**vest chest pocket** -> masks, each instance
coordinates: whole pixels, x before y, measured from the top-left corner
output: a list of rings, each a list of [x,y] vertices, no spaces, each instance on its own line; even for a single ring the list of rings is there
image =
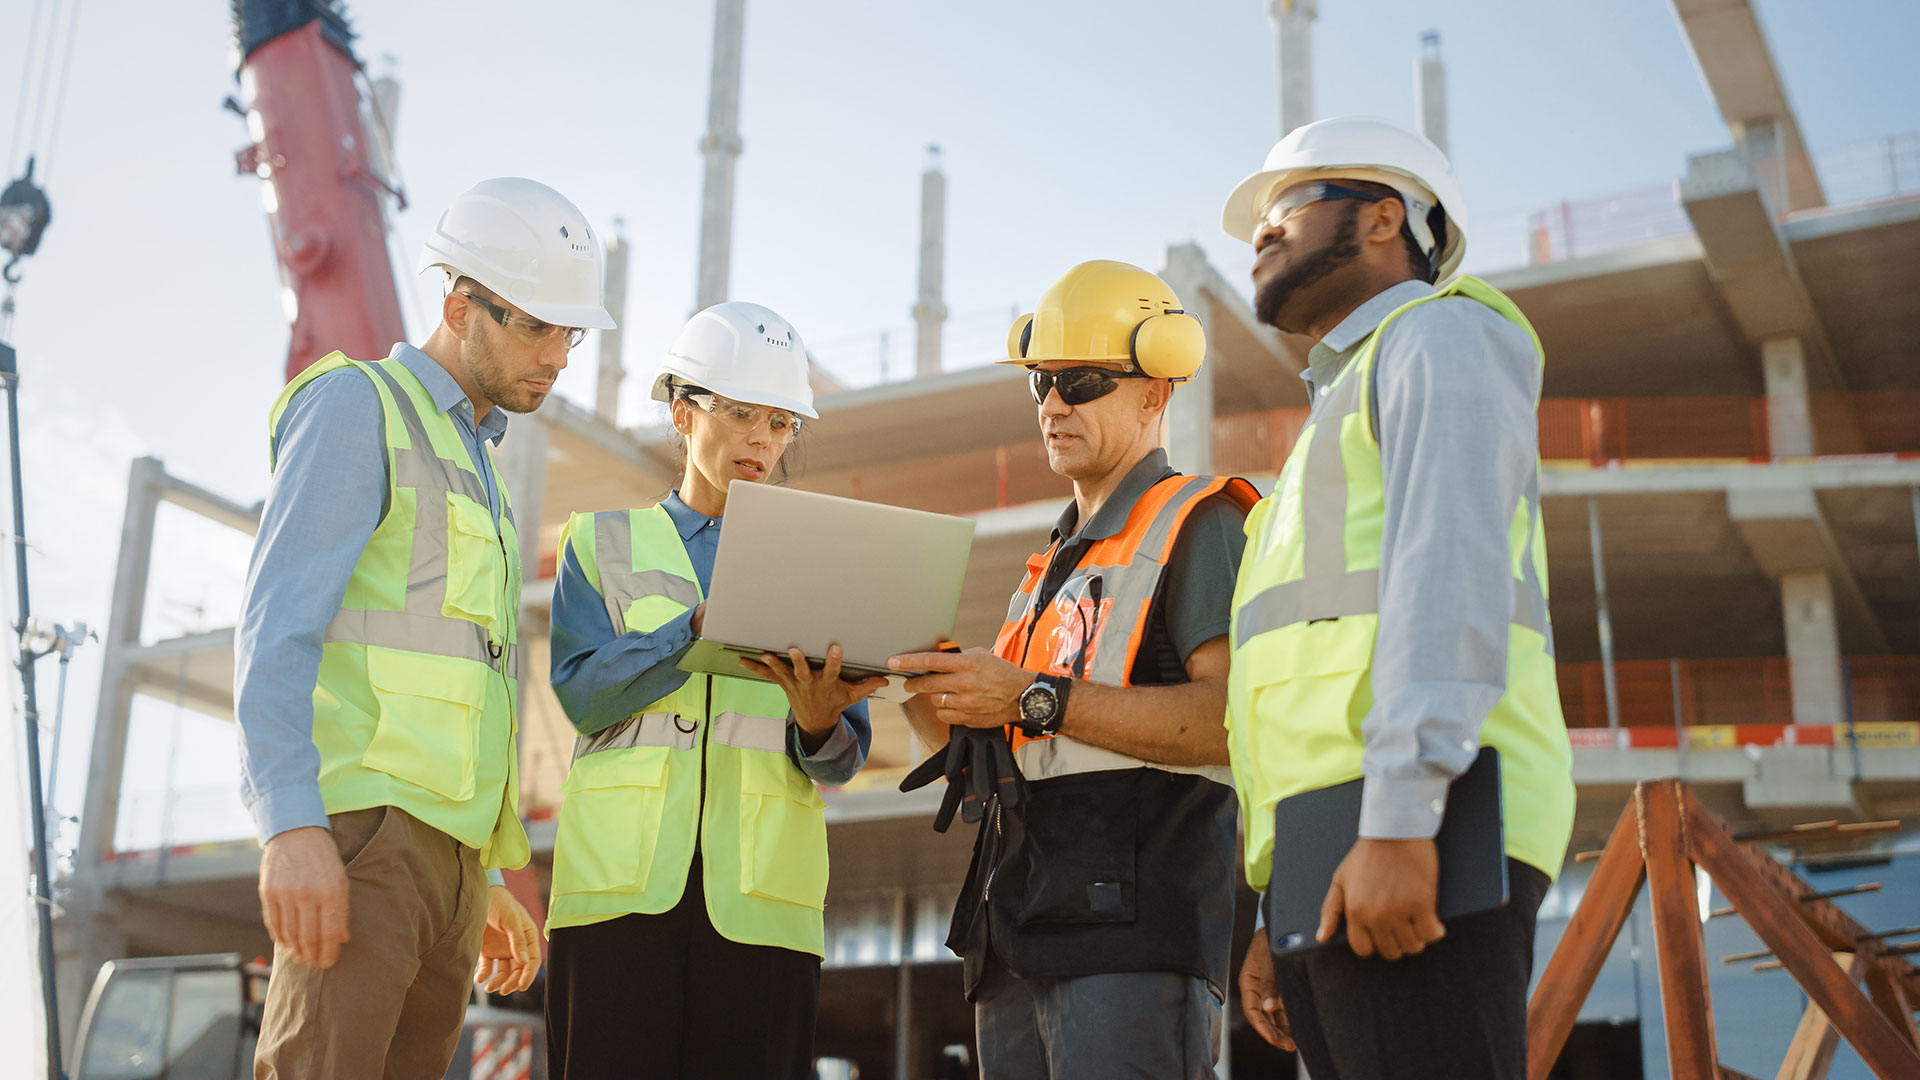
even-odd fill
[[[670,748],[663,746],[641,746],[587,754],[575,762],[561,788],[563,798],[556,838],[553,888],[556,893],[645,891],[663,819],[666,801],[665,782]]]
[[[495,674],[477,662],[427,654],[400,652],[377,646],[366,646],[368,679],[381,709],[376,728],[362,758],[363,765],[457,802],[474,797],[480,722]]]
[[[442,615],[470,620],[486,628],[497,639],[503,636],[505,614],[501,609],[505,575],[509,572],[501,541],[490,510],[464,495],[448,492],[447,497],[447,569],[446,592],[442,605]]]
[[[823,814],[825,803],[812,784],[783,754],[743,749],[739,754],[741,773],[741,888],[744,893],[823,910],[828,874],[826,827]]]
[[[1257,638],[1233,657],[1235,665],[1244,665],[1249,707],[1244,735],[1266,775],[1314,779],[1298,790],[1346,780],[1357,774],[1363,744],[1361,725],[1372,706],[1371,667],[1376,615],[1359,615],[1293,625]]]

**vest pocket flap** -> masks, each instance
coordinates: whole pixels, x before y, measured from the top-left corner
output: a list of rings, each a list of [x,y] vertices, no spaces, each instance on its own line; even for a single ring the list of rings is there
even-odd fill
[[[636,747],[622,750],[604,751],[585,755],[574,763],[560,790],[563,795],[577,791],[633,787],[658,788],[664,785],[669,750],[664,747]]]
[[[508,572],[503,543],[490,510],[464,495],[448,491],[446,511],[448,521],[446,594],[441,608],[445,616],[468,619],[494,631],[502,622],[501,598],[505,590],[504,575]]]
[[[1301,677],[1326,676],[1368,672],[1372,664],[1373,645],[1378,616],[1358,615],[1299,624],[1259,639],[1257,657],[1250,657],[1248,680],[1251,685],[1270,685]]]
[[[484,708],[494,673],[472,661],[428,654],[400,653],[377,646],[368,646],[367,665],[369,681],[378,692],[424,698],[461,705],[477,710]]]
[[[479,732],[479,714],[485,707],[493,672],[474,661],[367,646],[366,652],[368,679],[380,707],[377,726],[361,758],[362,765],[455,801],[470,799],[475,793]]]

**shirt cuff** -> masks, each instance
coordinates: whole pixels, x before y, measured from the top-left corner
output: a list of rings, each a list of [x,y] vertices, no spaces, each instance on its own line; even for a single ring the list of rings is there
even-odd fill
[[[789,745],[795,761],[810,778],[829,787],[841,787],[850,780],[856,768],[849,768],[856,763],[849,760],[858,753],[858,741],[850,723],[842,716],[831,734],[815,753],[808,754],[800,740],[801,731],[797,723],[789,723]]]
[[[1368,776],[1363,782],[1359,837],[1367,839],[1432,839],[1437,833],[1445,810],[1449,780],[1439,776],[1403,778]]]
[[[495,868],[486,870],[486,875],[490,886],[505,886],[504,874],[501,869]]]
[[[256,823],[259,841],[263,847],[276,835],[297,828],[317,826],[330,829],[330,823],[317,782],[311,785],[291,785],[259,793],[251,807]]]

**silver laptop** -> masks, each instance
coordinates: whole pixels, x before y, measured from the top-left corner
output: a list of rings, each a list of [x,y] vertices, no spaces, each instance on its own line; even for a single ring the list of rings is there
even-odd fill
[[[732,482],[703,619],[703,633],[677,664],[691,672],[753,678],[738,660],[799,647],[818,668],[831,644],[841,646],[843,678],[909,674],[887,669],[888,658],[899,653],[930,650],[952,634],[975,527],[969,519],[744,481]]]

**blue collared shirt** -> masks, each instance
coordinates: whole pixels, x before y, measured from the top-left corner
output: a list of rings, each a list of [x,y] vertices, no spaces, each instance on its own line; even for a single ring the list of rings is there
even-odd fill
[[[326,629],[340,607],[355,566],[387,510],[389,491],[383,409],[374,384],[359,371],[340,370],[322,375],[292,399],[273,435],[277,463],[250,561],[235,639],[235,715],[239,726],[243,799],[255,819],[260,842],[293,828],[329,825],[319,788],[320,754],[313,741],[313,697]],[[423,383],[435,406],[452,419],[483,482],[497,527],[502,505],[484,444],[498,441],[508,425],[505,411],[495,406],[477,426],[466,394],[439,362],[402,342],[390,354]]]
[[[603,597],[568,545],[563,551],[551,612],[551,677],[553,689],[569,719],[584,734],[591,734],[636,713],[679,688],[689,676],[674,665],[696,638],[691,628],[692,611],[683,612],[652,632],[629,631],[615,635]],[[788,755],[810,778],[830,788],[846,784],[864,764],[872,737],[866,702],[858,702],[843,712],[838,726],[816,752],[808,755],[800,744],[798,724],[788,723]],[[677,528],[704,595],[709,589],[723,519],[709,518],[688,507],[674,491],[661,503]]]

